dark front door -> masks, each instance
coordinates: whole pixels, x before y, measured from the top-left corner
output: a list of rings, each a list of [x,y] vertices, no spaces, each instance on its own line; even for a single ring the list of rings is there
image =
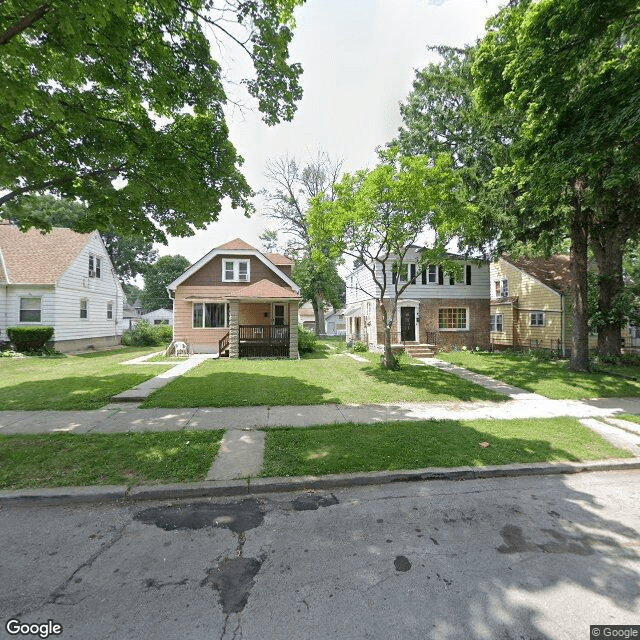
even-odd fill
[[[401,341],[415,341],[415,307],[401,307],[400,311],[401,327]]]

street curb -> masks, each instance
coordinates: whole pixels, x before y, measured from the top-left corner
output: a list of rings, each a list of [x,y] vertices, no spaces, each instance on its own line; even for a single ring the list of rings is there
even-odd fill
[[[440,480],[458,481],[489,478],[571,474],[589,472],[640,469],[640,458],[583,462],[525,463],[479,467],[429,468],[408,471],[374,472],[320,476],[253,478],[230,481],[210,481],[177,484],[140,486],[128,489],[124,486],[98,486],[28,489],[13,491],[0,491],[0,506],[30,506],[91,503],[134,503],[142,501],[211,497],[227,497],[282,492],[288,492],[389,484],[397,482]]]

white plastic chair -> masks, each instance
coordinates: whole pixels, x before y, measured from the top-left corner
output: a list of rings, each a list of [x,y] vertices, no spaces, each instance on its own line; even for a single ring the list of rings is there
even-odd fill
[[[177,342],[176,342],[174,346],[175,350],[175,354],[176,356],[185,355],[189,356],[188,350],[188,346],[185,342],[179,341]]]

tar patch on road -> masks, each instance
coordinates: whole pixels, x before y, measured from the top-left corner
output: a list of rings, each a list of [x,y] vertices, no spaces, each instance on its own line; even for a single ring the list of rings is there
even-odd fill
[[[228,528],[235,533],[241,533],[261,525],[265,516],[256,498],[236,502],[218,503],[201,502],[182,505],[172,505],[147,508],[137,513],[134,519],[146,524],[152,524],[167,531],[178,530],[195,530],[210,527]]]
[[[536,552],[562,554],[570,554],[586,556],[594,553],[589,536],[571,537],[550,529],[541,530],[552,539],[544,543],[533,543],[526,540],[521,528],[513,525],[506,525],[500,532],[505,544],[500,546],[496,550],[500,553],[508,554],[526,552]],[[609,544],[606,540],[600,540],[601,543]]]
[[[324,496],[317,494],[311,494],[305,493],[295,498],[292,502],[292,507],[294,511],[316,510],[320,507],[326,507],[339,504],[339,502],[335,495],[331,494],[328,496]]]
[[[210,585],[219,592],[219,601],[225,614],[241,612],[245,606],[254,583],[254,579],[261,567],[262,559],[238,557],[236,558],[227,558],[217,567],[207,570],[207,577],[202,581],[201,586]]]
[[[400,555],[395,558],[394,562],[394,566],[397,571],[401,572],[405,572],[411,569],[411,563],[404,555]]]

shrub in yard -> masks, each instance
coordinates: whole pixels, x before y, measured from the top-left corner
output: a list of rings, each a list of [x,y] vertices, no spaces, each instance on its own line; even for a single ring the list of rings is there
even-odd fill
[[[355,352],[365,352],[369,351],[369,348],[367,344],[361,341],[356,341],[351,349]]]
[[[122,344],[126,346],[158,346],[172,341],[173,331],[172,326],[166,325],[152,325],[144,320],[140,320],[133,329],[124,332],[122,339]]]
[[[42,349],[53,336],[54,331],[53,327],[47,326],[16,326],[7,328],[7,333],[11,342],[18,352],[27,352]]]
[[[301,353],[309,353],[315,351],[317,344],[317,336],[311,331],[307,329],[300,324],[298,327],[298,351]]]

